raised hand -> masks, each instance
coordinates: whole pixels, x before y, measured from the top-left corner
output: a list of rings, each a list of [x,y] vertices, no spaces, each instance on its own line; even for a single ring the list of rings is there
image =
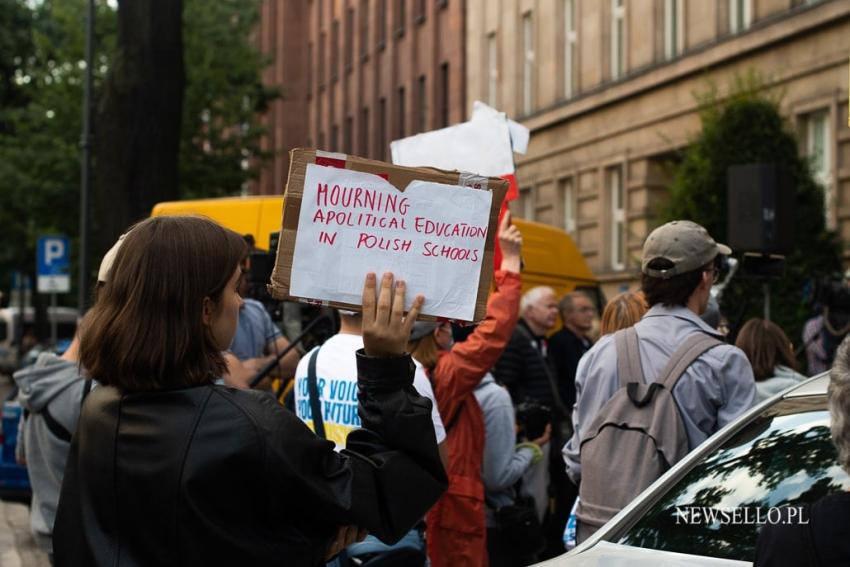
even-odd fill
[[[364,350],[368,356],[379,357],[392,357],[404,354],[412,326],[424,302],[424,297],[420,295],[415,299],[408,315],[404,316],[406,286],[404,281],[396,281],[393,287],[393,273],[383,274],[379,293],[376,299],[376,277],[374,273],[368,273],[364,286],[362,304],[362,323]]]
[[[519,273],[521,264],[522,235],[517,227],[511,224],[511,212],[506,212],[501,220],[499,228],[498,236],[503,258],[501,268],[503,270]]]

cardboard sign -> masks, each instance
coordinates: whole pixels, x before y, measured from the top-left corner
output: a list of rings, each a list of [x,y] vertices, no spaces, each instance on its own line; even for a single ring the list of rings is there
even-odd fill
[[[407,283],[407,308],[418,293],[424,295],[423,318],[442,318],[461,321],[483,320],[493,269],[493,254],[499,206],[507,188],[506,181],[426,168],[410,168],[349,156],[299,149],[291,151],[291,163],[284,203],[282,230],[270,291],[276,299],[300,299],[348,309],[359,309],[366,272],[392,272]]]

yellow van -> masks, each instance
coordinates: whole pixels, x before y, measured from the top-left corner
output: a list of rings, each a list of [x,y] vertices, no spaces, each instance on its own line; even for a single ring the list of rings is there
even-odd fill
[[[576,245],[568,234],[560,229],[539,223],[515,219],[515,223],[523,235],[523,285],[524,289],[544,285],[552,287],[559,297],[576,288],[583,288],[598,296],[598,282]],[[255,196],[162,202],[153,207],[152,216],[190,214],[203,215],[240,234],[253,234],[257,248],[265,250],[269,249],[270,234],[280,230],[283,206],[283,196]]]

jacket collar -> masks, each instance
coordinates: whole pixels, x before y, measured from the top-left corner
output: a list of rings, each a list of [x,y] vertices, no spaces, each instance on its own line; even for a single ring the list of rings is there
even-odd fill
[[[701,318],[688,308],[681,306],[668,307],[661,304],[656,304],[644,315],[643,319],[648,319],[652,317],[674,317],[688,322],[699,328],[702,331],[720,339],[724,338],[722,334],[704,322]]]

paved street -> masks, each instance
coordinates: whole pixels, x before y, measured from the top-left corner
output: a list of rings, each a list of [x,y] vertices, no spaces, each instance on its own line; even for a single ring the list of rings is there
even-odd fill
[[[30,519],[28,507],[24,504],[0,500],[0,567],[46,567],[50,565],[46,555],[37,548],[30,531]],[[0,400],[5,399],[6,394],[11,388],[11,381],[9,377],[0,374]]]
[[[29,520],[29,510],[27,505],[0,500],[0,564],[4,567],[50,567],[47,555],[38,549],[30,533]]]

